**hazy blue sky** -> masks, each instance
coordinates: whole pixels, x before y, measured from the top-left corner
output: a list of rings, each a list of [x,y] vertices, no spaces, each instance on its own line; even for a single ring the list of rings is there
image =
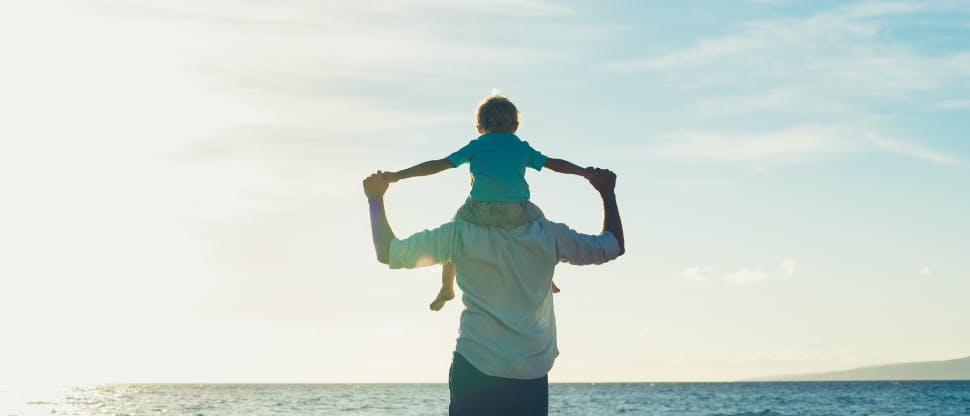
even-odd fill
[[[360,181],[367,173],[445,156],[476,136],[472,116],[477,103],[497,87],[522,109],[521,136],[549,156],[615,170],[628,247],[626,257],[602,267],[561,266],[556,273],[560,356],[550,376],[555,381],[718,380],[970,355],[970,267],[970,5],[960,1],[866,2],[589,2],[416,0],[364,2],[359,1],[6,1],[0,8],[0,141],[0,328],[0,384],[60,381],[225,381],[236,382],[445,381],[461,305],[456,300],[436,314],[426,309],[439,284],[439,268],[391,272],[375,262]],[[400,237],[445,222],[469,193],[467,167],[393,185],[387,196],[391,222]],[[551,219],[597,233],[602,216],[594,190],[576,177],[530,172],[533,199]]]

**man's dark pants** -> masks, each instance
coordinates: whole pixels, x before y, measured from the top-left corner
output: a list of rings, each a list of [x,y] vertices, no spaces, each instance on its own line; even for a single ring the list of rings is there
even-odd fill
[[[455,351],[449,375],[449,385],[450,395],[449,416],[495,416],[499,415],[522,416],[548,415],[548,376],[530,380],[522,380],[490,376],[481,372]]]

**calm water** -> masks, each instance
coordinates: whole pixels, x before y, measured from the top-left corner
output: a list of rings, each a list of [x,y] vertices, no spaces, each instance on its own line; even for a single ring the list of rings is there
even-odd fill
[[[757,416],[886,415],[970,415],[970,381],[949,382],[832,382],[810,383],[656,383],[554,384],[550,386],[550,415],[652,415]],[[212,416],[235,415],[446,415],[448,391],[445,384],[320,384],[316,385],[112,385],[69,388],[45,392],[28,392],[0,391],[0,415],[199,415]]]

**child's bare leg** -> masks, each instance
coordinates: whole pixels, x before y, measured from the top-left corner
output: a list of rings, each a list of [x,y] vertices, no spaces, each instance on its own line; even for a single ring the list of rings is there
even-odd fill
[[[552,292],[555,293],[559,293],[560,291],[559,287],[553,282],[552,283]]]
[[[456,274],[453,262],[444,263],[442,270],[442,285],[437,296],[430,305],[430,309],[434,311],[440,310],[444,305],[448,301],[455,297],[454,288],[455,276]]]

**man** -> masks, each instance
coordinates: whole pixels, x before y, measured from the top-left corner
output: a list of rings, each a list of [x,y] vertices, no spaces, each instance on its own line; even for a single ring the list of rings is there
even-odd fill
[[[546,415],[548,411],[548,374],[558,353],[551,285],[555,266],[560,262],[580,265],[604,263],[624,254],[624,239],[614,191],[617,176],[609,170],[596,169],[588,180],[600,194],[604,208],[603,232],[598,235],[584,235],[542,217],[514,229],[480,227],[460,220],[456,220],[400,240],[396,238],[387,220],[383,198],[388,186],[382,171],[372,174],[363,181],[364,192],[368,199],[373,240],[378,260],[392,268],[409,268],[453,262],[457,271],[457,282],[463,293],[459,335],[449,375],[450,403],[449,414],[453,416],[482,415]]]

